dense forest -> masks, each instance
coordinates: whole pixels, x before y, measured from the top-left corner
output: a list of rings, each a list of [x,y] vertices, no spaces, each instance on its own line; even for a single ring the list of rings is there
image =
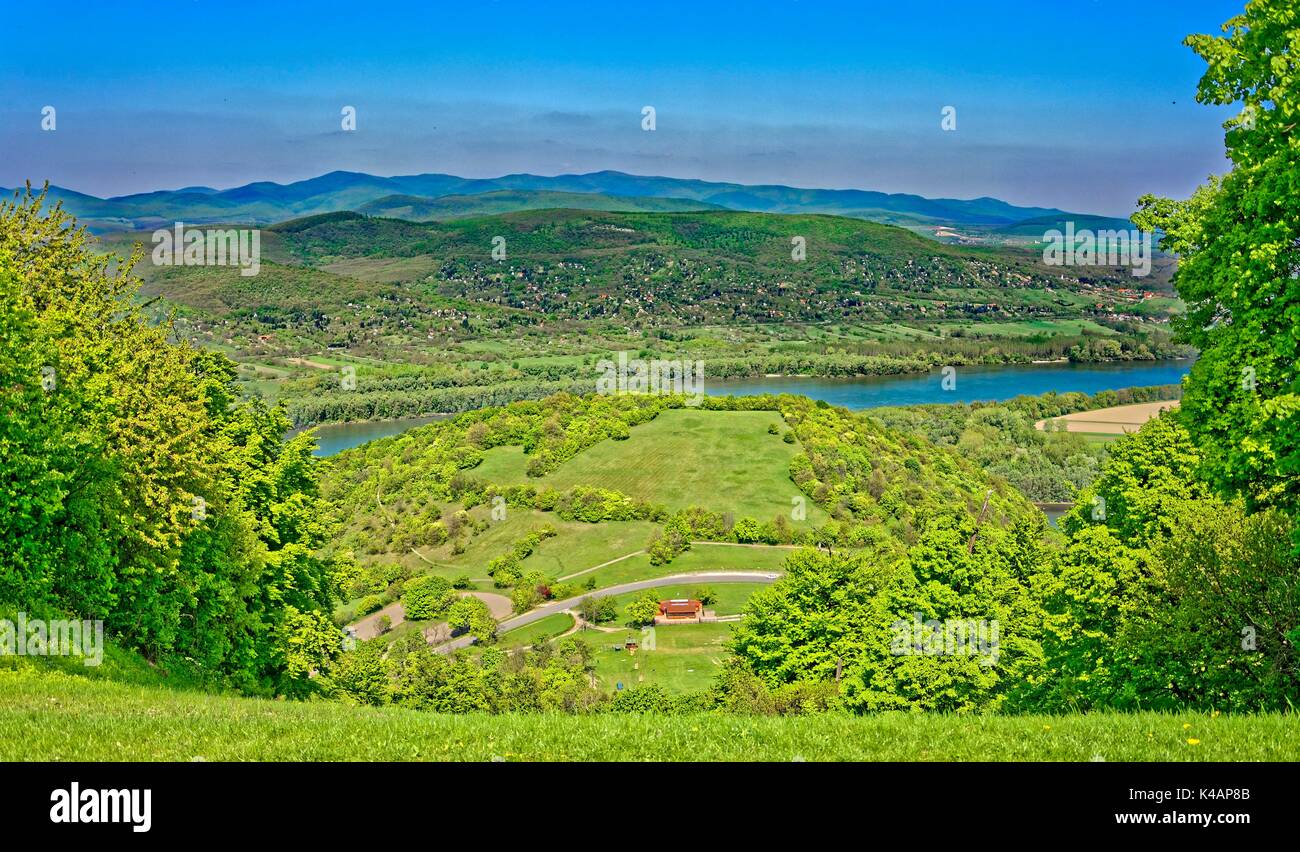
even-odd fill
[[[0,388],[5,416],[0,421],[0,602],[29,612],[63,611],[102,621],[112,636],[160,665],[190,668],[205,680],[254,692],[299,694],[308,687],[308,674],[338,649],[337,630],[327,618],[336,594],[330,566],[318,555],[329,536],[310,439],[283,440],[290,424],[283,411],[237,399],[233,364],[223,357],[169,341],[167,328],[148,323],[133,298],[139,280],[112,271],[65,214],[29,202],[0,206]]]

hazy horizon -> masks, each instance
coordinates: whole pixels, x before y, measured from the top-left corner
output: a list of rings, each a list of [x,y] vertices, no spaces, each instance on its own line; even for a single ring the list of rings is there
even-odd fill
[[[337,170],[383,175],[442,173],[480,179],[515,173],[551,175],[609,171],[723,182],[913,194],[930,198],[997,198],[1011,203],[1127,217],[1143,192],[1184,197],[1209,174],[1225,170],[1221,122],[1237,110],[1197,105],[1193,94],[1204,65],[1180,41],[1191,32],[1213,32],[1237,10],[1235,0],[1200,0],[1131,6],[1097,1],[1068,13],[1017,0],[997,15],[955,3],[933,5],[925,16],[887,5],[842,3],[662,4],[652,9],[592,9],[564,1],[540,9],[505,1],[472,8],[408,7],[359,15],[355,7],[325,3],[305,17],[299,10],[198,2],[176,9],[177,27],[142,31],[132,18],[89,4],[13,9],[15,32],[59,32],[59,39],[20,39],[0,61],[0,186],[45,181],[99,198],[199,185],[226,188],[259,181],[289,183]],[[224,19],[248,21],[247,33],[203,25],[184,32],[189,9],[196,25]],[[40,129],[45,106],[56,108],[56,130]],[[641,129],[645,105],[657,111],[654,132]],[[356,110],[355,130],[340,127],[343,107]],[[940,127],[947,107],[954,108],[955,130]]]

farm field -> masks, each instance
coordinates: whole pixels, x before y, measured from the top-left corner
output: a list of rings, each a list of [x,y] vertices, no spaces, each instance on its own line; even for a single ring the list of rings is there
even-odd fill
[[[1292,761],[1300,759],[1300,725],[1280,714],[1210,716],[1202,713],[1113,713],[1005,716],[965,716],[896,713],[857,717],[829,714],[786,718],[698,714],[677,716],[602,714],[592,716],[534,715],[445,715],[400,708],[366,708],[323,702],[286,702],[129,685],[55,673],[0,671],[0,760],[90,761],[383,760],[516,761],[803,760],[1190,761]]]
[[[1133,404],[1073,413],[1050,419],[1054,430],[1089,434],[1120,435],[1136,432],[1147,421],[1159,416],[1163,411],[1175,409],[1180,405],[1178,400],[1163,401]],[[1049,421],[1042,420],[1035,422],[1035,429],[1044,430]]]

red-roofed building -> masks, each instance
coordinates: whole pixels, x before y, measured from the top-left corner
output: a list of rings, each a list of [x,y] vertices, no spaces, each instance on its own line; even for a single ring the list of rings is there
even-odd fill
[[[694,599],[673,599],[659,602],[660,615],[657,621],[664,622],[672,622],[689,621],[698,622],[702,620],[703,608],[701,601]]]

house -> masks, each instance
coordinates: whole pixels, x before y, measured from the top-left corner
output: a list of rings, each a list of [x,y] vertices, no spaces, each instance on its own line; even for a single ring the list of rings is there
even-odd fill
[[[700,600],[693,599],[674,599],[659,602],[660,614],[655,623],[700,622],[703,616],[703,606]]]

